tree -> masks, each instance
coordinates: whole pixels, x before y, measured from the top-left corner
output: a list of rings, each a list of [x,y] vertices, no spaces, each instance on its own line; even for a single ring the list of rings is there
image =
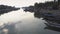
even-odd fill
[[[38,7],[39,4],[36,2],[34,5],[34,6],[37,10],[39,6]]]
[[[58,6],[60,4],[60,0],[58,0]]]

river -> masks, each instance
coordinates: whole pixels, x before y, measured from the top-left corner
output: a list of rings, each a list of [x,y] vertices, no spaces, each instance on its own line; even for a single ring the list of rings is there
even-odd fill
[[[21,10],[14,11],[7,13],[1,15],[0,18],[0,34],[60,34],[60,30],[48,28],[44,23],[46,23],[46,21],[41,19],[44,19],[42,18],[38,18],[34,17],[34,13],[26,12],[22,10],[24,9],[19,9]],[[44,2],[48,0],[1,0],[0,0],[0,4],[8,5],[11,6],[22,7],[32,5],[34,5],[35,2]],[[52,0],[49,0],[50,1]]]

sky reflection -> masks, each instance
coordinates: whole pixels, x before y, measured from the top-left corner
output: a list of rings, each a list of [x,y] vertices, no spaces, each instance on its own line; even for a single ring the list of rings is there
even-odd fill
[[[47,26],[43,23],[46,21],[36,18],[34,18],[34,13],[26,12],[25,12],[21,9],[17,11],[8,12],[10,13],[2,14],[0,17],[0,27],[1,25],[2,29],[0,29],[0,34],[5,34],[4,32],[9,32],[7,33],[6,34],[57,34],[58,33],[59,34],[60,32],[53,31],[49,30],[44,30],[44,27]],[[36,2],[43,2],[48,0],[9,0],[10,1],[6,0],[0,0],[0,4],[8,5],[12,6],[21,7],[32,5]],[[49,0],[50,1],[52,0]]]

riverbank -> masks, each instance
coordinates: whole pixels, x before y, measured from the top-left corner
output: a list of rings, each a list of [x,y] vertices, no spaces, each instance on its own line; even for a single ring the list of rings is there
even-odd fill
[[[17,10],[21,9],[19,8],[18,8],[6,5],[0,5],[0,15],[6,13]]]

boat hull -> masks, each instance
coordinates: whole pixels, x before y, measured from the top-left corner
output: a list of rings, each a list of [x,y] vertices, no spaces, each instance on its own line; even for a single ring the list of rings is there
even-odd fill
[[[45,23],[46,26],[54,28],[60,28],[60,24],[55,24]]]

